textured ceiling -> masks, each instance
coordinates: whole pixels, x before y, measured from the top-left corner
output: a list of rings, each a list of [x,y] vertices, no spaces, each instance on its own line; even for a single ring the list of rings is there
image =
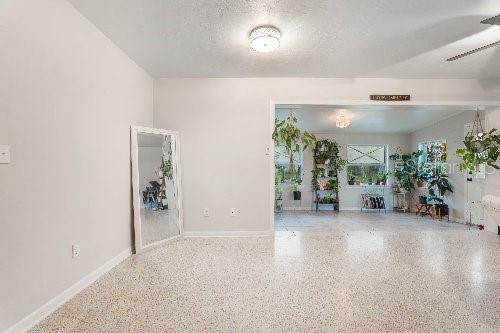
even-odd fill
[[[324,105],[278,105],[276,112],[276,117],[281,120],[285,119],[292,112],[298,119],[298,123],[300,128],[316,133],[340,132],[349,133],[410,133],[416,130],[429,126],[449,117],[465,112],[470,112],[471,123],[474,119],[475,113],[473,107],[447,106],[391,106],[387,105],[373,106],[346,106]],[[337,116],[342,113],[344,114],[352,121],[349,127],[342,129],[337,128],[335,123]]]
[[[385,77],[408,78],[500,78],[500,47],[496,47],[455,62],[444,62],[446,58],[500,39],[500,27],[480,24],[481,20],[500,13],[500,1],[496,0],[330,0],[305,1],[301,0],[69,0],[72,4],[142,67],[155,77]],[[249,48],[248,33],[254,27],[263,24],[274,24],[283,32],[280,50],[267,54],[256,53]]]

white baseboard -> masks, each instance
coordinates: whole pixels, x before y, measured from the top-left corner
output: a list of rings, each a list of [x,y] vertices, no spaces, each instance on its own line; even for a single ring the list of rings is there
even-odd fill
[[[18,333],[27,331],[45,318],[77,294],[86,288],[98,279],[132,254],[132,249],[128,248],[113,258],[109,260],[101,266],[58,295],[14,325],[7,329],[4,333]]]
[[[302,207],[296,206],[298,207],[283,207],[282,210],[285,211],[306,211],[311,210],[311,207]]]
[[[361,209],[361,207],[343,207],[341,204],[340,209],[340,211],[360,211]]]
[[[185,231],[183,236],[187,238],[204,237],[268,237],[274,235],[274,230],[268,230],[264,231]]]

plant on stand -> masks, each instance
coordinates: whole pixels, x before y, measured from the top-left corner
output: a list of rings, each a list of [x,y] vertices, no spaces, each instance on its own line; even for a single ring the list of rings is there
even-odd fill
[[[453,192],[453,190],[450,183],[444,167],[440,166],[436,166],[434,169],[432,174],[429,178],[429,186],[428,184],[429,195],[428,202],[434,202],[435,210],[438,216],[442,217],[443,216],[449,215],[449,209],[448,205],[444,203],[444,197],[447,192]]]
[[[312,190],[315,194],[316,211],[318,209],[318,205],[323,204],[327,201],[334,204],[334,210],[339,211],[339,197],[338,190],[339,186],[338,181],[338,174],[346,165],[347,161],[340,157],[340,147],[336,141],[327,139],[322,139],[324,140],[317,141],[313,150],[315,165],[312,171],[312,177],[311,184]],[[329,191],[328,199],[324,199],[325,193],[322,191]]]
[[[422,151],[419,151],[408,154],[399,154],[391,155],[390,158],[391,160],[395,161],[394,175],[400,188],[407,192],[410,192],[415,189],[415,183],[417,178],[418,170],[418,158],[422,155]]]

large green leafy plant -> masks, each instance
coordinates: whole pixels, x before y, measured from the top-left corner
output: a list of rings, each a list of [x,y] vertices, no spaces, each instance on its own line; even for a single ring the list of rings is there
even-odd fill
[[[434,168],[434,169],[432,174],[429,179],[428,190],[429,188],[429,200],[442,204],[444,201],[443,196],[448,192],[454,192],[447,176],[446,169],[443,167],[438,166]]]
[[[275,143],[284,147],[289,158],[290,168],[294,170],[294,155],[302,149],[303,150],[314,147],[316,140],[315,135],[306,131],[302,131],[297,128],[298,119],[292,115],[289,115],[286,120],[275,119],[275,128],[272,137]]]
[[[467,134],[464,140],[464,147],[457,149],[456,154],[463,159],[460,165],[461,170],[471,171],[475,171],[476,167],[481,164],[485,164],[499,170],[500,168],[496,163],[500,155],[500,136],[494,128],[488,132],[484,133],[479,133],[475,135],[472,133]]]
[[[409,192],[415,189],[415,183],[417,179],[419,167],[418,160],[422,153],[421,149],[419,151],[408,154],[399,154],[391,155],[390,159],[395,161],[394,176],[398,183],[399,187]]]

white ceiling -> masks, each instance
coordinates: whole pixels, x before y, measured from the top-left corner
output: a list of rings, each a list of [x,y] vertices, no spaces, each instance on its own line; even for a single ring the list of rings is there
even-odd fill
[[[454,62],[444,62],[446,58],[500,39],[500,27],[480,24],[483,19],[500,14],[500,1],[496,0],[330,0],[305,1],[300,0],[68,0],[134,60],[154,77],[383,77],[410,78],[500,78],[500,47],[496,47]],[[263,24],[274,24],[282,31],[282,42],[279,51],[267,54],[256,53],[249,48],[248,34],[252,28]]]
[[[342,133],[409,133],[436,123],[441,120],[445,119],[464,112],[470,112],[471,123],[474,119],[475,109],[471,107],[449,106],[392,106],[388,105],[372,106],[346,106],[324,105],[279,105],[276,109],[276,117],[281,120],[285,119],[291,111],[298,119],[298,124],[299,128],[316,133],[344,132]],[[349,127],[342,129],[337,128],[335,124],[337,116],[342,113],[344,114],[352,121]]]

